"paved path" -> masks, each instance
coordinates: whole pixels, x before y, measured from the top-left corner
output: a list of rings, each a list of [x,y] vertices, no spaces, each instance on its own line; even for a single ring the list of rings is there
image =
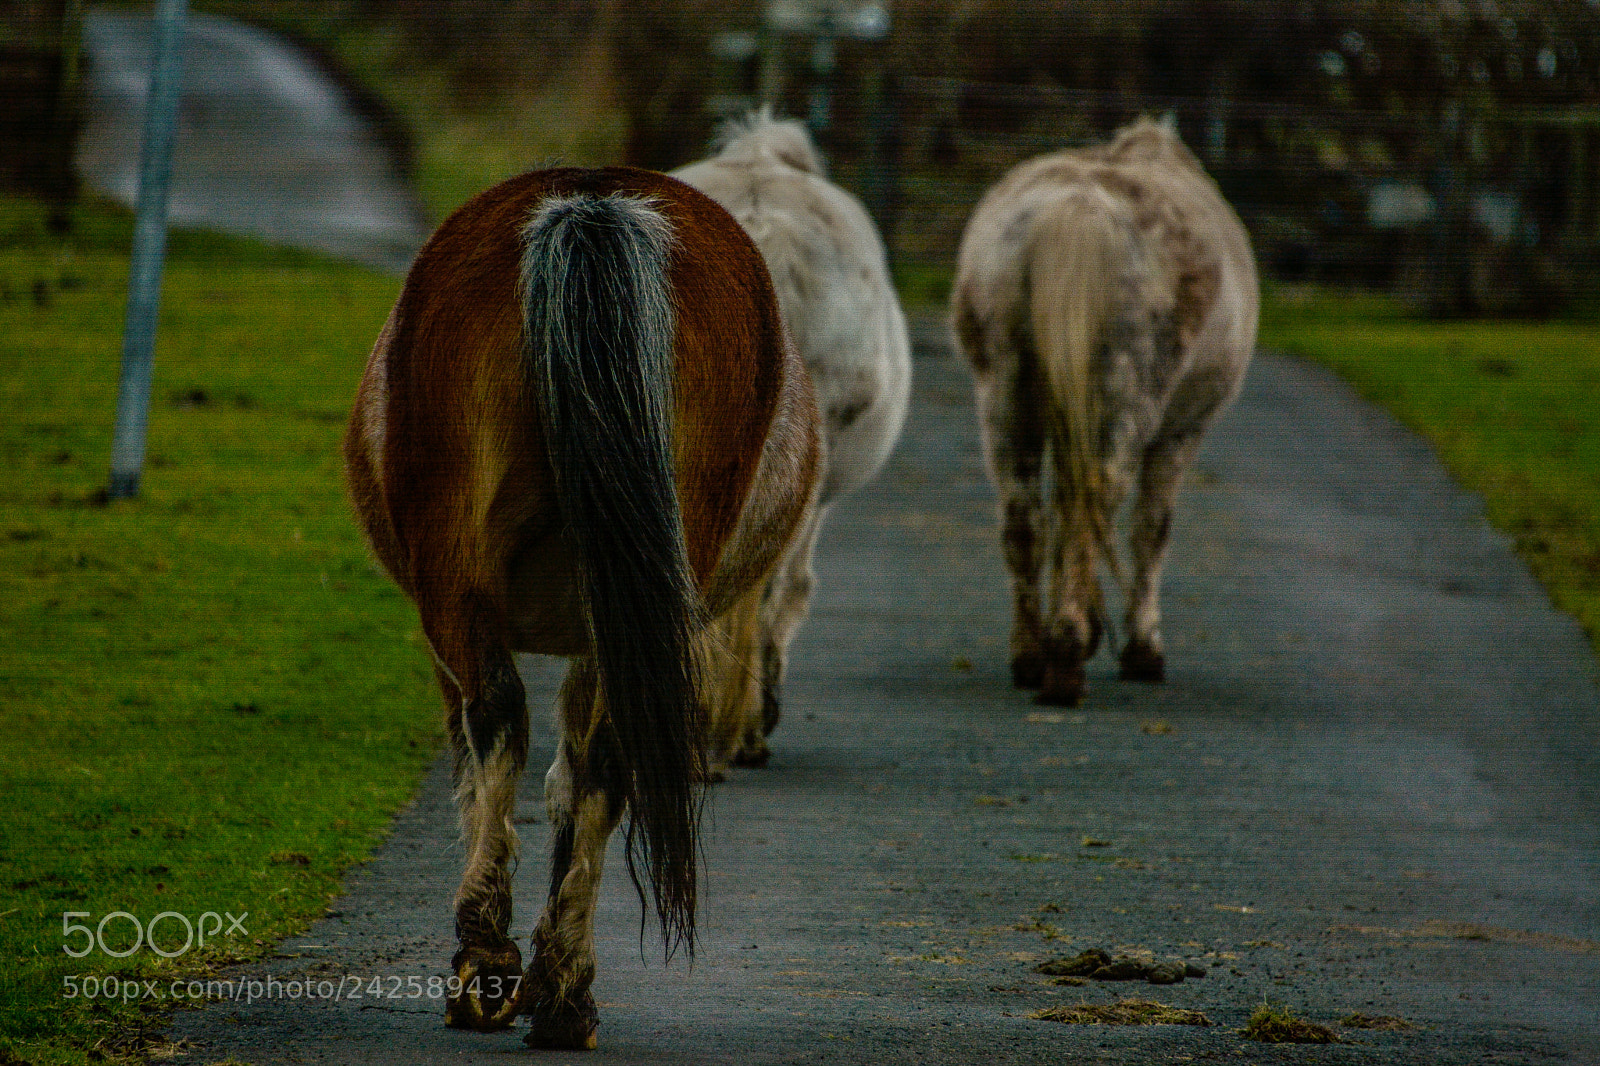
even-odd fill
[[[182,100],[173,168],[171,224],[252,235],[350,258],[397,273],[404,270],[427,232],[421,212],[394,159],[352,107],[344,92],[301,51],[270,33],[227,19],[192,14],[186,21]],[[88,57],[87,122],[80,139],[77,166],[88,185],[132,207],[137,198],[139,151],[150,60],[150,18],[137,14],[96,10],[85,17],[84,42]]]
[[[904,441],[880,481],[839,507],[821,542],[817,607],[798,644],[792,689],[770,769],[741,772],[714,792],[702,948],[693,968],[663,969],[652,940],[640,952],[638,907],[614,854],[600,917],[600,1052],[541,1060],[605,1063],[1507,1062],[1600,1062],[1600,770],[1595,660],[1573,621],[1557,614],[1473,500],[1450,483],[1426,447],[1319,369],[1266,356],[1209,444],[1182,507],[1167,600],[1170,682],[1161,688],[1120,683],[1103,655],[1079,712],[1042,712],[1009,686],[1005,659],[1006,593],[965,374],[934,334],[919,345],[914,402]],[[445,774],[438,769],[335,911],[257,977],[442,976],[451,950],[449,899],[458,867]],[[439,1002],[275,1000],[179,1014],[174,1035],[197,1043],[203,1062],[230,1056],[254,1063],[500,1062],[523,1053],[519,1033],[478,1036],[444,1029]],[[1211,967],[1207,977],[1174,985],[1054,986],[1032,970],[1037,960],[1094,946],[1188,957]],[[1353,1012],[1406,1018],[1409,1032],[1340,1030],[1348,1044],[1288,1050],[1244,1042],[1237,1031],[1265,997],[1328,1025]],[[1133,995],[1203,1011],[1215,1025],[1140,1028],[1064,1025],[1026,1017],[1037,1008]],[[524,783],[516,933],[527,934],[546,880],[539,768]],[[529,662],[539,751],[548,752],[552,673]]]

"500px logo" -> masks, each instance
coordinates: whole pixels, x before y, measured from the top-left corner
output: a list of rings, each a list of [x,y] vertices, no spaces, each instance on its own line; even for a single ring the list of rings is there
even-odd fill
[[[203,912],[195,923],[181,913],[170,911],[160,912],[145,925],[130,912],[118,910],[103,915],[95,927],[74,922],[77,918],[93,919],[92,912],[63,912],[63,951],[73,958],[83,958],[98,948],[102,954],[115,958],[126,958],[147,945],[152,952],[165,958],[177,958],[195,946],[204,947],[208,937],[242,935],[248,936],[248,930],[243,924],[249,912],[236,916],[224,911],[228,924],[224,932],[224,916],[212,911]],[[107,945],[107,925],[116,920],[132,925],[132,945],[115,948]],[[164,922],[167,928],[163,935],[166,946],[157,943],[156,931]],[[181,926],[184,938],[181,946],[173,948],[177,929]],[[74,938],[82,936],[81,945],[73,943]],[[120,933],[120,926],[113,926],[113,933]],[[112,942],[120,942],[123,938],[115,935]]]

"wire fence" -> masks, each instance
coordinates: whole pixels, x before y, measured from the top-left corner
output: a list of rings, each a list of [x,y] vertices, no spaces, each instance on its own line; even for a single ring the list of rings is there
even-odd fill
[[[835,127],[820,132],[835,156],[840,179],[860,192],[883,223],[897,259],[915,264],[949,262],[969,213],[986,188],[1011,167],[1034,155],[1099,141],[1137,114],[1173,114],[1181,131],[1250,226],[1265,266],[1279,277],[1356,283],[1400,291],[1442,312],[1547,313],[1594,288],[1600,230],[1600,106],[1497,108],[1467,97],[1390,99],[1382,109],[1318,100],[1266,100],[1216,95],[1141,93],[917,75],[895,78],[883,115],[860,114],[840,106]]]

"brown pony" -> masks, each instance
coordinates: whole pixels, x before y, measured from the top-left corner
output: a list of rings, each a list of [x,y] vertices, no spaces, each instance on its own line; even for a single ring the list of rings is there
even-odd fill
[[[761,586],[814,506],[819,421],[807,374],[786,337],[763,258],[737,223],[708,197],[666,176],[627,168],[562,169],[530,173],[484,192],[450,216],[418,255],[366,367],[344,445],[353,502],[379,560],[417,605],[446,703],[467,865],[454,901],[458,947],[445,1017],[451,1026],[492,1031],[527,1013],[532,1047],[595,1046],[593,914],[606,842],[627,812],[628,868],[642,899],[648,884],[667,949],[694,947],[697,834],[704,776],[704,716],[696,672],[708,622]],[[512,656],[519,651],[568,657],[572,663],[559,698],[560,744],[545,786],[554,839],[550,889],[526,971],[510,936],[514,797],[529,745],[525,696]]]

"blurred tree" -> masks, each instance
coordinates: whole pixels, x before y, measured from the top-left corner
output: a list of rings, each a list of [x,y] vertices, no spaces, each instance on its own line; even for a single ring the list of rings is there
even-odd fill
[[[0,0],[0,183],[39,196],[52,206],[49,216],[51,227],[63,232],[70,224],[70,209],[79,191],[73,156],[80,116],[80,56],[82,0]]]
[[[729,3],[712,0],[677,0],[671,4],[639,0],[602,0],[595,29],[609,45],[618,82],[618,99],[630,118],[625,163],[656,169],[671,169],[706,154],[713,135],[714,116],[708,107],[709,68],[713,57],[712,37],[720,31],[756,25],[761,7],[756,0]]]

